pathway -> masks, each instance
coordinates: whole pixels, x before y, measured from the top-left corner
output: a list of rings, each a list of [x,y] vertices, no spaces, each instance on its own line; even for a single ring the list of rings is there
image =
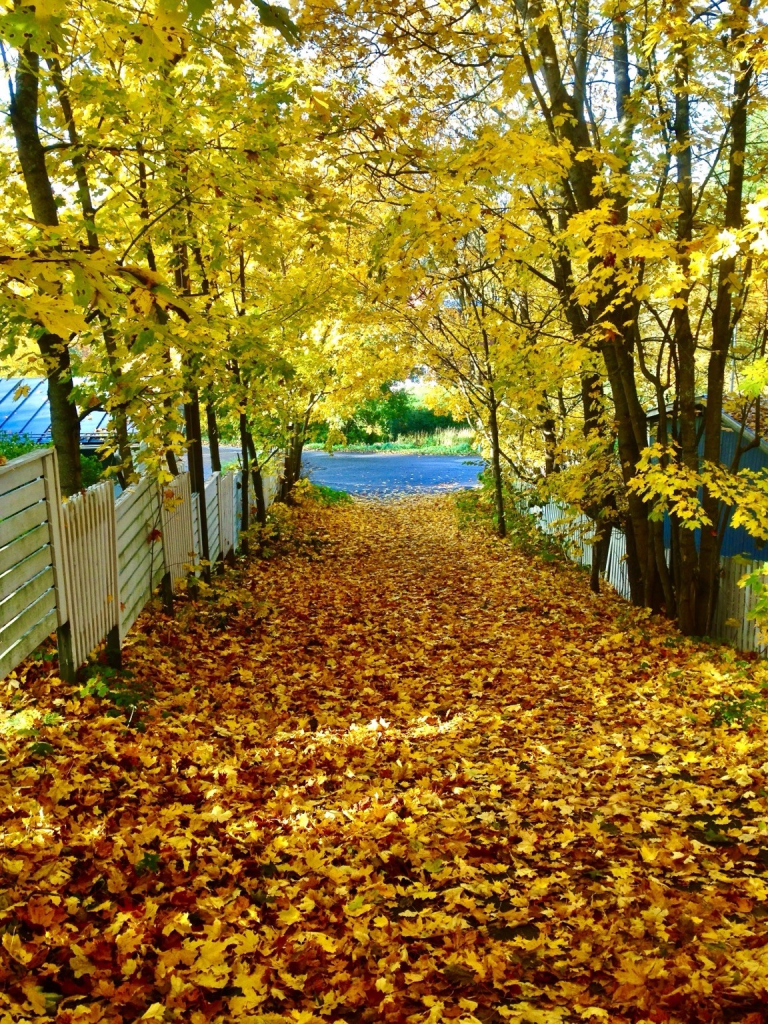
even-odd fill
[[[136,683],[155,687],[150,707],[110,718],[108,700],[77,697],[35,665],[12,711],[37,732],[6,736],[5,774],[0,774],[0,829],[6,892],[0,899],[0,1021],[56,1020],[69,1024],[146,1020],[258,1024],[612,1022],[764,1022],[768,960],[768,835],[765,830],[768,757],[763,730],[715,726],[712,714],[742,688],[755,689],[754,667],[721,658],[632,613],[615,596],[593,597],[578,569],[528,560],[495,540],[458,530],[449,497],[283,510],[276,557],[217,579],[214,592],[180,608],[176,620],[145,616],[134,635],[128,661]]]

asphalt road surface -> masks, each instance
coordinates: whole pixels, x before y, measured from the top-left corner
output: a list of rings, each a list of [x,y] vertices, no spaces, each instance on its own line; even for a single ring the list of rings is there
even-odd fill
[[[393,453],[337,453],[332,455],[319,451],[306,451],[303,457],[303,474],[316,483],[360,495],[385,496],[400,493],[423,493],[453,490],[478,486],[478,477],[484,462],[476,457],[442,455],[416,455]]]
[[[338,453],[331,455],[322,451],[304,451],[302,475],[317,483],[358,495],[385,496],[401,493],[423,493],[445,491],[477,486],[479,473],[483,466],[483,461],[477,457],[441,455],[418,455],[394,453]],[[220,451],[222,464],[239,463],[239,448],[222,446]],[[206,445],[203,450],[205,477],[209,477],[211,472],[209,449]]]

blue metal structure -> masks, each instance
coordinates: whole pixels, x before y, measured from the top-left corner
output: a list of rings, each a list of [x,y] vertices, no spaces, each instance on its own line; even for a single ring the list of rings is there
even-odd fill
[[[741,555],[753,560],[768,560],[768,542],[762,542],[750,536],[743,527],[734,528],[729,526],[725,532],[721,554],[724,558]],[[723,412],[721,423],[721,437],[720,460],[727,468],[732,465],[740,438],[743,444],[754,440],[756,434],[728,414]],[[764,472],[768,470],[768,442],[760,437],[758,446],[743,453],[739,461],[739,469],[747,469]],[[703,456],[703,439],[700,452]]]
[[[0,383],[0,434],[19,435],[38,443],[51,443],[51,421],[46,378],[1,378]],[[101,445],[108,437],[109,419],[107,412],[97,411],[85,415],[81,421],[81,446],[91,448]]]
[[[742,556],[750,560],[768,561],[768,542],[762,542],[749,535],[744,528],[728,526],[725,532],[721,552],[722,557]],[[755,440],[755,433],[724,411],[721,415],[720,453],[720,464],[731,468],[739,443],[743,446]],[[737,468],[768,472],[768,441],[760,437],[757,446],[742,453]],[[704,457],[704,441],[701,420],[706,396],[698,400],[697,413],[697,424],[701,437],[699,443],[699,456]],[[664,545],[669,549],[671,542],[671,531],[669,517],[665,513],[664,522]],[[647,415],[653,441],[658,412],[654,410]],[[697,528],[694,532],[698,548],[700,532]]]

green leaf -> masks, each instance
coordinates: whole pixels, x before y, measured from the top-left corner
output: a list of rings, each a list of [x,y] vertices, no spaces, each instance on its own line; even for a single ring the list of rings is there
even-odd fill
[[[260,19],[263,25],[277,29],[289,44],[296,46],[300,41],[300,33],[297,27],[290,17],[288,11],[285,7],[268,3],[264,0],[252,0],[259,13]]]
[[[190,17],[193,22],[198,22],[213,6],[213,0],[186,0],[186,4],[189,12]]]
[[[431,874],[439,874],[445,866],[443,861],[440,858],[427,861],[423,863],[424,870]]]

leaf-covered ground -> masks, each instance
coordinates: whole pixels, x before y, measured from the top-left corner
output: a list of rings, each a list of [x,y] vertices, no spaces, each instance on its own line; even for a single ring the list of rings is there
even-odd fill
[[[36,663],[4,695],[1,775],[0,1021],[121,1022],[387,1022],[768,1021],[768,765],[761,697],[762,669],[722,649],[693,645],[608,596],[594,598],[578,570],[529,560],[490,538],[458,530],[450,498],[292,510],[282,515],[293,536],[282,556],[227,573],[208,597],[181,606],[177,620],[145,615],[129,646],[130,688],[107,681],[122,710],[95,683],[83,698]],[[154,691],[154,700],[139,706],[142,688]]]

